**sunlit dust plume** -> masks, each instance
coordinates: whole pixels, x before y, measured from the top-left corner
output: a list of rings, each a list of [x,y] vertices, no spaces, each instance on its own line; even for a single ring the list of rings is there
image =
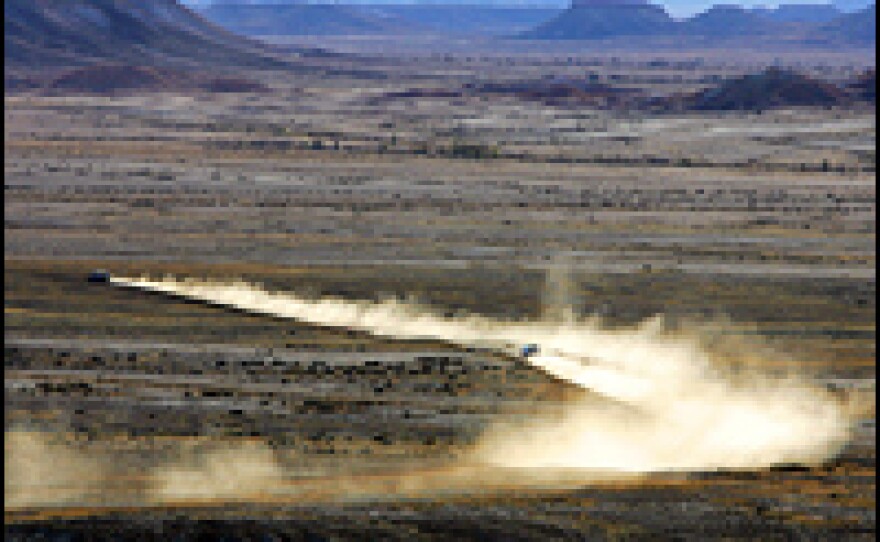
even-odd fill
[[[259,443],[247,442],[236,446],[206,452],[183,458],[157,469],[154,474],[152,496],[157,502],[192,499],[199,500],[215,499],[244,498],[264,493],[274,487],[283,475],[283,470],[273,456],[271,449]]]
[[[13,429],[5,431],[4,440],[4,507],[9,508],[21,507],[36,504],[57,504],[80,501],[87,494],[95,489],[101,482],[101,471],[96,460],[85,455],[71,450],[68,446],[55,442],[52,434]]]
[[[720,365],[697,341],[665,333],[655,318],[634,329],[608,330],[591,321],[501,321],[474,315],[447,318],[425,307],[394,301],[375,303],[330,298],[310,299],[286,293],[273,293],[243,282],[228,283],[114,278],[115,284],[181,296],[253,312],[295,319],[314,324],[360,330],[377,335],[402,339],[437,339],[461,346],[496,348],[515,355],[517,345],[539,344],[540,353],[525,360],[554,377],[572,382],[612,401],[593,401],[571,405],[563,419],[536,419],[514,426],[500,424],[489,430],[475,450],[475,457],[493,466],[528,469],[579,469],[587,471],[643,472],[729,468],[760,468],[782,463],[816,463],[836,454],[848,440],[852,423],[842,406],[827,393],[803,381],[771,377],[756,370],[734,375]]]

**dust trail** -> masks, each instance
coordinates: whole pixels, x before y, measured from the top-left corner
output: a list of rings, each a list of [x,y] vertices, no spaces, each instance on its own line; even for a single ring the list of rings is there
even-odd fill
[[[243,498],[266,493],[275,487],[284,473],[283,467],[279,464],[270,448],[259,442],[245,442],[233,446],[178,458],[155,469],[152,476],[150,497],[157,502],[163,502],[179,500],[201,500]]]
[[[101,470],[97,461],[83,454],[72,452],[68,447],[53,440],[53,435],[34,431],[7,430],[4,435],[4,508],[13,508],[39,504],[61,504],[69,502],[77,502],[101,483]]]
[[[848,441],[852,422],[841,405],[826,393],[804,382],[774,378],[755,370],[734,375],[724,370],[696,340],[664,334],[661,319],[648,320],[636,329],[606,330],[595,322],[500,321],[478,316],[444,317],[424,307],[393,301],[374,303],[327,298],[314,300],[290,294],[268,292],[252,284],[115,278],[118,285],[171,294],[270,315],[301,320],[315,324],[361,330],[378,335],[407,339],[440,339],[454,344],[511,350],[511,346],[537,342],[545,354],[530,357],[527,361],[547,373],[591,390],[615,401],[574,405],[561,420],[537,419],[523,427],[498,427],[488,433],[473,454],[480,461],[501,467],[529,469],[581,469],[585,471],[644,472],[725,468],[760,468],[782,463],[817,463],[835,454]]]
[[[545,271],[545,282],[541,297],[542,305],[542,319],[546,321],[561,322],[570,322],[575,320],[575,309],[578,305],[575,282],[573,275],[573,266],[565,254],[561,254],[556,256],[551,264]]]
[[[584,481],[584,476],[573,478],[569,473],[525,472],[521,469],[488,468],[467,458],[451,463],[431,466],[401,465],[367,473],[334,469],[318,475],[304,476],[294,468],[283,465],[275,456],[275,450],[260,441],[240,445],[219,443],[216,449],[191,458],[172,460],[154,469],[151,474],[151,487],[145,498],[154,505],[219,500],[299,502],[304,503],[373,501],[387,499],[416,498],[463,495],[489,495],[526,487],[536,489],[573,487]],[[632,478],[618,474],[602,476],[597,474],[589,478],[596,483]]]

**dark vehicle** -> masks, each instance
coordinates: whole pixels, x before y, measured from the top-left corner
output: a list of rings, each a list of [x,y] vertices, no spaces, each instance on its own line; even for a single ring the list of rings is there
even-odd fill
[[[87,281],[91,283],[106,283],[110,282],[110,273],[104,270],[94,270],[87,276]]]
[[[522,347],[520,353],[523,358],[527,358],[538,353],[539,352],[539,348],[537,344],[529,344]]]

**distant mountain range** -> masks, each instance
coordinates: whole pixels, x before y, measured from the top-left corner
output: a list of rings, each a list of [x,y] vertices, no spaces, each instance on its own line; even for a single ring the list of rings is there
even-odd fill
[[[829,48],[874,46],[876,39],[875,4],[858,12],[833,15],[833,8],[795,5],[774,10],[748,10],[735,6],[718,6],[685,21],[675,21],[660,7],[641,0],[579,0],[568,10],[450,5],[400,6],[215,4],[203,11],[212,22],[174,0],[6,0],[4,7],[5,83],[27,87],[35,83],[21,72],[102,65],[102,71],[81,73],[76,80],[85,81],[121,66],[148,66],[182,70],[245,67],[290,67],[296,56],[327,56],[329,52],[293,47],[282,53],[265,43],[239,35],[336,34],[377,34],[438,33],[562,40],[569,39],[584,40],[623,37],[631,43],[658,37],[678,43],[717,44],[734,47],[742,43],[753,44],[767,40]],[[143,71],[140,75],[158,82],[168,80],[168,72]]]
[[[810,6],[796,5],[782,6],[774,10],[749,10],[737,5],[717,5],[704,12],[683,21],[672,20],[661,7],[650,4],[645,0],[627,0],[622,3],[611,0],[590,0],[578,2],[552,19],[529,31],[519,34],[519,38],[545,40],[587,40],[623,37],[653,37],[662,36],[684,40],[695,37],[703,42],[735,44],[736,39],[750,38],[768,41],[784,41],[790,44],[872,46],[876,38],[875,5],[853,13],[840,13],[832,6]]]
[[[238,35],[206,21],[196,13],[182,6],[175,0],[5,0],[4,5],[4,22],[5,68],[25,67],[30,68],[83,65],[111,61],[143,64],[184,66],[193,65],[219,65],[277,66],[284,63],[266,45]]]
[[[255,36],[300,35],[352,35],[400,33],[402,26],[399,21],[375,16],[355,7],[331,4],[287,4],[283,5],[267,4],[216,3],[201,9],[201,14],[210,21],[238,33]]]
[[[774,9],[764,8],[754,8],[749,11],[758,14],[775,21],[782,22],[816,23],[823,23],[828,22],[845,13],[832,4],[786,4],[781,5]]]
[[[292,68],[293,57],[282,57],[269,47],[216,26],[173,0],[58,0],[7,0],[4,6],[5,23],[5,89],[58,93],[113,94],[131,92],[268,92],[272,89],[259,81],[248,79],[246,68],[275,67]],[[553,104],[697,110],[761,109],[792,106],[832,106],[876,100],[876,76],[872,69],[839,86],[796,73],[772,68],[762,73],[731,79],[695,94],[655,98],[637,89],[610,86],[590,81],[563,80],[493,83],[430,91],[437,96],[478,95],[488,97],[514,97]],[[576,6],[539,25],[532,33],[569,37],[647,36],[672,35],[682,38],[700,36],[714,40],[775,32],[782,28],[796,36],[807,36],[813,43],[835,47],[841,44],[867,44],[875,41],[875,6],[821,23],[797,21],[775,22],[763,13],[722,5],[684,22],[675,21],[661,8],[636,0],[610,4],[611,0],[580,0]],[[414,30],[425,13],[446,13],[447,28],[455,22],[452,11],[429,11],[412,11],[410,23],[401,16],[371,12],[379,28],[389,31],[404,23]],[[346,24],[362,25],[359,13],[340,8],[325,13],[351,15]],[[302,50],[300,57],[328,55],[316,50]]]
[[[301,70],[311,57],[319,63],[332,54],[317,49],[291,48],[282,52],[259,41],[238,35],[211,22],[173,0],[5,0],[4,5],[4,90],[8,92],[25,91],[30,92],[108,94],[133,91],[214,92],[266,92],[268,87],[246,75],[246,70],[274,69]]]
[[[364,2],[344,4],[321,4],[221,0],[199,9],[208,20],[236,32],[251,36],[401,35],[431,33],[467,36],[488,36],[542,40],[591,40],[624,37],[668,37],[704,45],[727,40],[731,46],[739,38],[819,46],[869,46],[873,44],[876,24],[873,19],[873,5],[850,14],[845,11],[865,0],[839,0],[839,4],[783,4],[774,9],[758,8],[749,9],[733,4],[717,5],[686,20],[674,20],[663,7],[641,0],[573,0],[570,8],[565,9],[453,3],[447,4],[369,4]]]
[[[723,37],[748,36],[769,33],[782,25],[772,18],[759,13],[749,11],[739,6],[729,5],[717,5],[691,18],[676,25],[673,32],[685,35],[710,36],[718,38]]]
[[[395,21],[411,31],[428,31],[445,34],[482,36],[507,35],[529,30],[559,14],[563,9],[531,7],[470,5],[388,5],[357,6],[361,12]]]
[[[233,31],[252,36],[310,35],[397,35],[429,32],[433,33],[483,35],[512,34],[530,29],[560,13],[562,9],[473,5],[393,4],[313,4],[297,3],[281,4],[233,2],[223,1],[200,8],[200,13],[209,20]]]
[[[817,28],[815,39],[829,43],[841,43],[875,47],[876,41],[876,3],[867,8],[853,13],[843,15]]]

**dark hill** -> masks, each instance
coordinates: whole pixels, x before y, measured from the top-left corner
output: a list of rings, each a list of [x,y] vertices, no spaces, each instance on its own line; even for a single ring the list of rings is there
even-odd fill
[[[675,23],[662,7],[636,1],[616,2],[612,0],[593,0],[589,2],[577,3],[557,16],[529,31],[519,34],[519,37],[527,39],[564,39],[580,40],[614,38],[620,36],[650,36],[671,33]]]
[[[190,87],[194,85],[194,81],[188,73],[178,70],[145,66],[119,65],[92,65],[71,70],[62,74],[48,85],[51,90],[99,93],[111,93],[130,89],[157,90],[168,88]]]
[[[698,110],[762,110],[781,107],[804,106],[832,106],[847,102],[847,94],[834,85],[817,80],[796,72],[773,67],[757,74],[752,74],[724,81],[716,87],[704,90],[684,99],[684,108]]]
[[[876,102],[876,73],[874,69],[869,69],[847,84],[845,88],[851,95],[857,99],[870,102]]]
[[[39,68],[82,65],[112,61],[154,65],[171,65],[186,66],[197,65],[271,67],[285,64],[266,46],[242,37],[209,23],[174,0],[5,0],[4,5],[4,36],[6,68]]]
[[[112,94],[124,94],[130,92],[163,92],[167,91],[180,92],[204,91],[215,93],[245,92],[249,93],[269,91],[267,87],[260,83],[243,77],[217,77],[205,72],[151,66],[120,64],[96,64],[67,70],[40,88],[51,93],[80,93],[97,95]]]
[[[508,96],[530,101],[538,101],[548,105],[565,106],[617,107],[622,106],[637,98],[638,92],[629,89],[612,87],[604,84],[563,78],[557,79],[503,83],[488,83],[476,85],[466,85],[467,89],[471,90],[476,94],[484,96]]]

